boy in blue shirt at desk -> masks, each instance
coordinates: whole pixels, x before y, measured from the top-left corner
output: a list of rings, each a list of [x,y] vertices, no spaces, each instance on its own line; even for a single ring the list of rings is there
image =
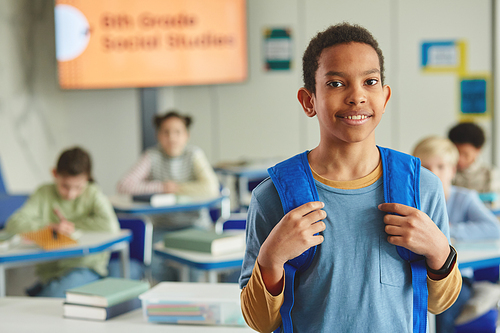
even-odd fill
[[[463,187],[452,186],[452,181],[455,175],[459,158],[459,151],[451,141],[445,138],[435,137],[428,137],[419,142],[414,150],[413,155],[420,158],[423,166],[431,171],[439,177],[442,183],[445,196],[450,225],[450,237],[458,241],[475,241],[500,238],[500,224],[495,216],[481,201],[477,192]],[[461,271],[463,278],[462,290],[456,302],[447,310],[436,317],[436,333],[454,332],[454,322],[461,312],[462,308],[470,297],[473,274],[472,269],[466,269]]]
[[[247,248],[240,279],[242,310],[248,325],[261,332],[270,332],[283,324],[280,308],[284,301],[284,286],[287,281],[284,272],[285,263],[313,246],[320,244],[309,268],[295,277],[295,302],[291,311],[293,332],[412,332],[413,302],[412,273],[408,263],[399,257],[395,244],[424,256],[428,275],[423,277],[428,286],[428,309],[433,313],[441,313],[454,302],[460,290],[461,277],[455,262],[454,250],[449,246],[447,213],[441,185],[437,177],[427,170],[418,168],[420,175],[420,210],[409,206],[384,201],[383,170],[381,150],[375,144],[375,129],[381,119],[391,95],[391,88],[384,84],[383,56],[377,42],[367,30],[359,26],[343,23],[329,28],[312,39],[303,57],[303,72],[305,86],[298,91],[298,99],[308,117],[318,116],[320,131],[320,143],[306,157],[319,199],[302,205],[285,214],[273,179],[266,179],[254,190],[248,213],[247,228]]]

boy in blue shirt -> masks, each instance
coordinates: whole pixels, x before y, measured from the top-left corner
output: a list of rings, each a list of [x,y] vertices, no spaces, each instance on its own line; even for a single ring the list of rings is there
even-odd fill
[[[429,311],[436,313],[442,312],[452,304],[460,292],[461,278],[454,260],[449,260],[453,251],[449,245],[447,216],[442,187],[436,176],[422,168],[420,177],[421,210],[395,203],[385,203],[380,152],[375,143],[375,129],[381,119],[391,95],[391,88],[384,84],[383,55],[372,35],[365,28],[344,23],[329,28],[312,39],[303,57],[304,87],[298,90],[298,99],[308,117],[318,116],[320,131],[320,143],[307,156],[320,201],[309,202],[284,214],[276,188],[270,179],[265,180],[254,190],[247,219],[247,249],[240,278],[242,310],[247,323],[256,330],[266,333],[275,329],[281,324],[280,308],[283,302],[284,264],[313,246],[321,244],[309,269],[296,277],[295,302],[291,314],[294,332],[407,332],[412,331],[412,279],[409,265],[398,256],[395,245],[403,247],[425,257],[428,269]]]

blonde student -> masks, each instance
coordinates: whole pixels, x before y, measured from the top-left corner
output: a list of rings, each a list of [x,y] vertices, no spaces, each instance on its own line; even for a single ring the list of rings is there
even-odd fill
[[[7,221],[6,230],[15,233],[19,233],[37,230],[50,225],[55,231],[70,235],[76,230],[93,231],[118,232],[119,228],[118,220],[108,199],[94,182],[92,176],[90,155],[83,148],[75,147],[62,152],[52,173],[55,182],[40,187],[33,193],[25,204]],[[59,260],[37,265],[36,270],[39,281],[26,291],[31,296],[56,297],[65,297],[65,289],[76,287],[100,279],[108,274],[107,267],[109,260],[109,252],[84,257]]]
[[[457,240],[473,240],[477,241],[500,238],[500,224],[495,216],[481,201],[477,192],[469,189],[452,185],[459,159],[459,151],[449,139],[433,136],[421,140],[416,146],[413,152],[414,156],[419,157],[423,166],[438,176],[442,183],[445,196],[450,225],[450,237]],[[471,295],[471,288],[473,280],[473,270],[462,271],[463,280],[461,292],[456,302],[447,310],[436,317],[436,333],[455,332],[454,323],[463,307]]]
[[[271,179],[264,180],[253,192],[247,220],[247,247],[240,278],[242,311],[248,324],[258,332],[269,332],[279,328],[286,332],[426,332],[426,312],[441,313],[457,299],[461,284],[461,276],[456,264],[456,254],[449,244],[448,221],[443,191],[438,178],[426,169],[421,169],[417,158],[376,145],[374,131],[381,119],[391,95],[391,88],[384,84],[384,65],[382,52],[373,36],[361,26],[344,23],[333,26],[317,34],[310,42],[303,56],[304,87],[298,90],[298,99],[306,115],[319,119],[320,143],[316,148],[285,161],[270,170]],[[427,289],[428,299],[415,298],[423,302],[413,305],[415,287]],[[405,190],[408,204],[385,202],[385,193],[390,200]],[[313,197],[296,206],[282,207],[298,198],[303,199],[305,191]],[[397,188],[399,180],[405,178],[415,181]],[[415,309],[425,317],[415,316]],[[411,264],[401,256],[413,260]],[[414,277],[418,285],[411,284]],[[295,300],[290,303],[290,293]]]

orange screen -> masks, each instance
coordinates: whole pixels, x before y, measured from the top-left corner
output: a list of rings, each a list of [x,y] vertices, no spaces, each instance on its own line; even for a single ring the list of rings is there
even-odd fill
[[[81,89],[206,84],[237,82],[245,80],[247,75],[247,66],[245,0],[56,0],[55,10],[56,48],[60,86],[65,89]]]

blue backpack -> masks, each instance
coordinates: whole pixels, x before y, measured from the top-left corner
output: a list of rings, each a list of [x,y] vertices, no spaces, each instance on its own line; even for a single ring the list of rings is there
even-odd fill
[[[384,187],[384,198],[386,203],[398,203],[420,209],[420,160],[409,155],[382,147],[378,147],[382,160]],[[280,163],[267,170],[276,188],[282,203],[284,214],[308,202],[319,201],[318,194],[307,158],[308,150]],[[425,333],[427,322],[427,271],[424,257],[416,254],[403,247],[398,246],[397,251],[402,259],[411,264],[413,293],[413,333]],[[310,248],[297,257],[288,261],[285,265],[285,278],[284,301],[280,311],[282,319],[282,328],[285,333],[293,333],[293,328],[291,317],[291,312],[294,302],[294,279],[296,272],[303,272],[308,269],[312,262],[316,251],[316,246]],[[279,332],[281,327],[274,332]]]

